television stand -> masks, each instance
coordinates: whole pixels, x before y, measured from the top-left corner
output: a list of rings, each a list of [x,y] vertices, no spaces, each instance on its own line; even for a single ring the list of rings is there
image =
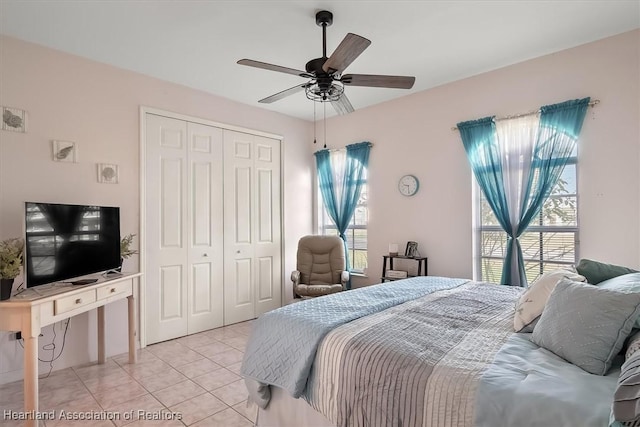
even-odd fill
[[[39,287],[29,288],[7,300],[0,302],[0,331],[20,331],[24,342],[24,412],[34,414],[38,411],[38,338],[43,327],[92,310],[97,308],[97,337],[98,363],[104,364],[106,360],[105,319],[105,305],[126,298],[128,302],[128,339],[129,363],[136,363],[136,308],[134,296],[139,293],[139,288],[141,273],[120,273],[119,277],[108,278],[95,275],[96,283],[81,287],[64,284],[41,285],[50,289],[42,295],[35,290]],[[36,426],[38,421],[32,418],[25,420],[25,426]]]

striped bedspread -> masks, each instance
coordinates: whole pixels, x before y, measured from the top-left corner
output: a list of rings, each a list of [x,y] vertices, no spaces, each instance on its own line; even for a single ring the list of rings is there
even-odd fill
[[[269,400],[268,390],[271,384],[285,389],[295,398],[300,397],[306,388],[310,370],[315,359],[318,346],[327,333],[338,327],[355,319],[373,314],[432,293],[462,285],[468,280],[430,276],[420,276],[395,282],[393,286],[385,285],[370,286],[347,292],[341,292],[288,305],[264,314],[255,323],[244,356],[241,372],[246,381],[249,392],[260,407],[266,407]],[[256,394],[251,393],[255,388]]]
[[[482,371],[492,360],[495,354],[511,333],[514,304],[522,289],[474,282],[469,282],[454,288],[436,292],[374,314],[351,321],[333,330],[320,342],[304,396],[311,406],[323,414],[337,426],[410,426],[469,427],[473,425],[475,394]]]

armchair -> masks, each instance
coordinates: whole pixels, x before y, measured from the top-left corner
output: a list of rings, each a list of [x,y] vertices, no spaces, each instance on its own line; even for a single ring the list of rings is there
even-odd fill
[[[296,270],[292,272],[291,277],[293,284],[294,297],[311,298],[345,290],[349,277],[349,272],[345,270],[346,265],[343,240],[336,236],[323,236],[309,235],[301,238],[298,244]]]

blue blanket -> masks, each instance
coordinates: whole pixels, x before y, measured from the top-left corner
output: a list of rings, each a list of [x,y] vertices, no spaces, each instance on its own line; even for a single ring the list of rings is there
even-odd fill
[[[429,276],[421,276],[373,286],[366,287],[294,303],[267,313],[256,320],[244,356],[241,373],[245,377],[263,384],[275,385],[286,390],[296,399],[303,394],[319,343],[332,329],[358,318],[375,313],[434,292],[454,288],[469,280]]]
[[[476,395],[475,427],[545,427],[549,426],[602,427],[607,426],[616,383],[619,373],[619,368],[614,368],[605,376],[593,375],[569,363],[552,353],[530,342],[529,338],[531,334],[513,334],[496,355],[495,359],[482,376]]]

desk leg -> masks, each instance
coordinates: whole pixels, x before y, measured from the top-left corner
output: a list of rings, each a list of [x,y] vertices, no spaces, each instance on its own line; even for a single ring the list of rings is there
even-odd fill
[[[136,358],[135,333],[136,326],[135,305],[135,300],[133,295],[127,296],[128,302],[128,318],[129,358],[129,363],[131,364],[136,363]]]
[[[98,348],[98,364],[104,364],[106,360],[105,347],[105,313],[104,306],[97,307],[97,326]]]
[[[22,331],[24,342],[24,398],[25,412],[30,413],[32,410],[34,414],[38,411],[38,334],[32,336],[31,331]],[[27,426],[37,426],[37,420],[33,419],[28,419],[25,424]]]

